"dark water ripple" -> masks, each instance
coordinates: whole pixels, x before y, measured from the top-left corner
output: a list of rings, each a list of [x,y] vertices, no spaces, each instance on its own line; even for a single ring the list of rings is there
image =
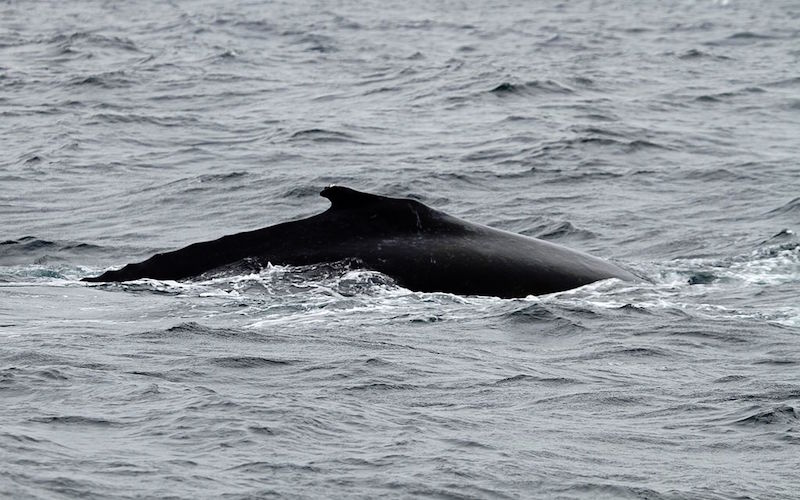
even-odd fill
[[[159,3],[0,3],[0,393],[0,498],[270,497],[629,498],[679,499],[796,498],[800,403],[798,187],[799,9],[790,1],[614,2],[451,4],[179,2]],[[316,213],[328,205],[317,193],[331,182],[416,199],[471,220],[565,244],[615,260],[643,277],[641,284],[606,282],[546,297],[516,300],[410,293],[383,276],[343,265],[263,269],[248,262],[192,281],[83,286],[78,278],[167,249]]]

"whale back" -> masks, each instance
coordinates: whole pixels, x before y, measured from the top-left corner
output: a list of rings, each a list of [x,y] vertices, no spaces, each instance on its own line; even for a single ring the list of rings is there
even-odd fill
[[[399,284],[414,290],[514,297],[565,290],[606,278],[634,279],[633,275],[611,263],[559,245],[465,221],[429,207],[416,200],[381,196],[358,191],[342,186],[329,186],[319,194],[331,201],[330,209],[312,217],[222,237],[216,240],[196,243],[175,251],[158,254],[142,262],[130,264],[85,281],[123,281],[143,278],[170,279],[188,278],[249,258],[260,264],[303,265],[350,260],[394,278]]]

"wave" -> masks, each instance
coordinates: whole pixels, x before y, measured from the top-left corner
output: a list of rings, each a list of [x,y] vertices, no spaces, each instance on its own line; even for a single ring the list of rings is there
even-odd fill
[[[191,193],[205,192],[236,191],[245,187],[245,183],[241,182],[241,180],[251,175],[248,171],[232,171],[218,174],[203,174],[191,177],[185,177],[168,183],[158,187],[158,190],[165,189],[179,188],[178,191],[184,194]]]
[[[765,84],[763,86],[778,88],[793,88],[800,87],[800,76],[796,76],[772,81]]]
[[[782,205],[781,206],[769,211],[764,215],[778,215],[793,214],[800,213],[800,197],[797,197]]]
[[[355,135],[349,133],[331,130],[315,128],[296,131],[290,137],[290,141],[309,141],[319,143],[348,143],[365,145],[367,143],[361,140],[357,139]]]
[[[724,38],[706,42],[705,45],[712,46],[735,46],[753,44],[761,42],[774,40],[783,38],[778,36],[748,31],[744,31],[731,34]]]
[[[524,83],[516,83],[504,82],[491,89],[490,93],[500,96],[515,95],[563,94],[573,94],[575,90],[561,83],[554,80],[536,80]]]
[[[67,262],[85,260],[89,256],[97,254],[103,247],[83,242],[64,240],[49,240],[32,236],[25,236],[20,238],[7,240],[0,242],[0,264],[4,266],[41,265],[56,262]],[[43,270],[37,268],[37,273]]]
[[[176,368],[174,369],[163,371],[157,371],[137,370],[127,372],[128,374],[154,378],[171,382],[177,382],[177,383],[196,380],[201,377],[208,375],[197,370]]]
[[[104,35],[100,33],[77,31],[67,34],[59,34],[43,41],[46,43],[54,44],[65,49],[78,45],[88,47],[97,47],[118,49],[128,51],[139,51],[138,46],[129,38],[111,35]]]
[[[798,278],[797,270],[800,265],[800,242],[794,231],[785,228],[757,245],[748,253],[719,258],[680,258],[673,261],[673,270],[686,276],[689,283],[696,284],[708,284],[721,281],[728,282],[745,282],[753,284],[770,284],[795,283]]]
[[[725,60],[731,60],[731,57],[715,54],[710,53],[702,50],[693,48],[680,53],[677,57],[683,60],[697,60],[708,59],[724,61]]]
[[[503,314],[501,317],[504,323],[511,325],[517,331],[530,329],[538,335],[547,334],[567,335],[587,330],[578,317],[582,315],[592,315],[591,310],[580,307],[570,312],[556,304],[533,303]]]
[[[369,392],[378,391],[394,391],[415,390],[419,390],[418,386],[411,384],[376,382],[370,382],[372,383],[360,384],[344,388],[348,391],[365,391]]]
[[[70,382],[71,378],[65,370],[56,368],[49,366],[42,368],[25,367],[26,362],[17,356],[15,361],[8,358],[3,359],[4,362],[9,363],[13,362],[14,366],[0,369],[0,391],[8,391],[21,392],[34,391],[43,386],[51,387],[58,386],[67,386]],[[69,362],[63,362],[58,365],[69,365]]]
[[[760,409],[749,415],[736,420],[734,424],[757,425],[774,425],[779,424],[784,425],[788,424],[793,425],[800,423],[800,414],[794,407],[787,405],[781,405],[767,409]]]
[[[589,230],[578,228],[568,221],[555,222],[539,229],[536,232],[536,237],[548,240],[573,240],[577,241],[595,239],[597,234]]]
[[[764,88],[757,86],[748,86],[743,88],[735,90],[731,90],[701,95],[694,98],[695,101],[703,103],[715,103],[726,102],[736,98],[756,94],[761,94],[767,92]]]
[[[622,500],[627,499],[634,500],[638,499],[659,500],[674,500],[681,497],[677,496],[672,493],[662,493],[649,487],[632,486],[628,486],[609,483],[595,482],[584,482],[580,481],[573,485],[566,486],[562,488],[550,488],[544,491],[544,497],[549,498],[593,498],[618,499]],[[683,498],[699,498],[703,496],[699,494],[695,496],[691,495],[687,495]]]
[[[98,246],[81,242],[65,241],[54,241],[42,239],[32,236],[25,236],[15,240],[7,240],[0,242],[0,257],[3,251],[14,250],[31,251],[43,248],[58,248],[63,250],[86,249],[92,249],[103,248]]]
[[[212,358],[208,361],[213,365],[225,368],[243,369],[248,368],[261,368],[273,366],[284,366],[292,364],[292,361],[284,360],[278,360],[255,356],[225,356]]]
[[[129,87],[135,84],[135,80],[127,76],[127,72],[122,70],[99,73],[87,76],[79,76],[70,78],[65,84],[75,86],[89,86],[107,89],[112,89]]]
[[[62,416],[36,417],[30,419],[30,421],[34,422],[50,424],[73,425],[78,426],[89,426],[112,427],[123,425],[119,422],[97,417],[91,417],[75,415],[64,415]]]
[[[188,114],[165,114],[149,115],[128,111],[126,112],[121,111],[117,112],[104,112],[94,114],[84,123],[88,125],[101,124],[149,124],[166,128],[187,127],[196,126],[199,121],[197,117],[186,115]]]
[[[578,178],[584,175],[587,168],[600,166],[611,167],[603,171],[602,175],[623,177],[629,175],[653,174],[659,172],[651,168],[644,168],[622,165],[618,162],[607,161],[603,155],[635,155],[643,153],[655,153],[659,151],[672,151],[678,149],[676,145],[632,134],[619,134],[611,130],[605,131],[595,128],[583,129],[570,136],[557,139],[537,142],[520,138],[506,138],[490,145],[484,144],[470,152],[464,153],[460,160],[467,162],[486,163],[504,167],[513,166],[527,166],[527,174],[556,173],[565,172]],[[576,166],[570,169],[551,166],[553,164],[564,164],[565,162]],[[519,172],[509,174],[506,170],[496,175],[500,177],[519,174]],[[511,139],[525,144],[509,146]],[[474,174],[479,172],[471,170]]]
[[[163,330],[155,330],[128,334],[132,337],[150,340],[156,340],[170,338],[205,338],[228,339],[253,340],[261,339],[261,336],[253,332],[239,329],[223,328],[217,328],[206,326],[196,322],[184,322]]]
[[[584,384],[584,382],[575,378],[559,377],[547,377],[525,374],[516,374],[518,375],[511,376],[492,382],[491,385],[512,385],[524,383],[532,383],[551,386],[574,385]]]
[[[682,174],[683,178],[688,180],[715,181],[722,181],[726,182],[735,181],[747,181],[757,179],[743,170],[737,172],[727,168],[709,168],[703,165],[703,167],[691,170]]]

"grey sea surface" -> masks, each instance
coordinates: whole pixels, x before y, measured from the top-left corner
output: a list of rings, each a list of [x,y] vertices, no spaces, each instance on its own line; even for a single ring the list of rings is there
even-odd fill
[[[482,498],[791,499],[800,497],[800,9],[797,1],[770,1],[380,2],[152,1],[0,1],[0,498]],[[638,283],[604,281],[566,292],[514,300],[409,291],[379,273],[333,265],[208,275],[196,280],[86,285],[80,278],[195,242],[312,215],[328,207],[318,191],[333,183],[391,196],[411,197],[464,219],[555,242],[615,261],[648,279]]]

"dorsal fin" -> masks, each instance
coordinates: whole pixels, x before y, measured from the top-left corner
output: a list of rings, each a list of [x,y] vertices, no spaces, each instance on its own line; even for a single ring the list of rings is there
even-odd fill
[[[363,207],[378,202],[388,200],[384,197],[368,193],[357,191],[353,189],[342,186],[332,185],[325,188],[321,191],[320,195],[330,200],[332,204],[332,209],[342,209]]]
[[[333,206],[328,210],[333,212],[348,210],[348,217],[357,214],[368,217],[369,224],[378,225],[382,231],[393,231],[416,232],[428,230],[442,230],[441,224],[437,221],[447,215],[441,214],[414,199],[387,197],[358,191],[342,186],[333,185],[323,189],[320,195],[330,200]]]

